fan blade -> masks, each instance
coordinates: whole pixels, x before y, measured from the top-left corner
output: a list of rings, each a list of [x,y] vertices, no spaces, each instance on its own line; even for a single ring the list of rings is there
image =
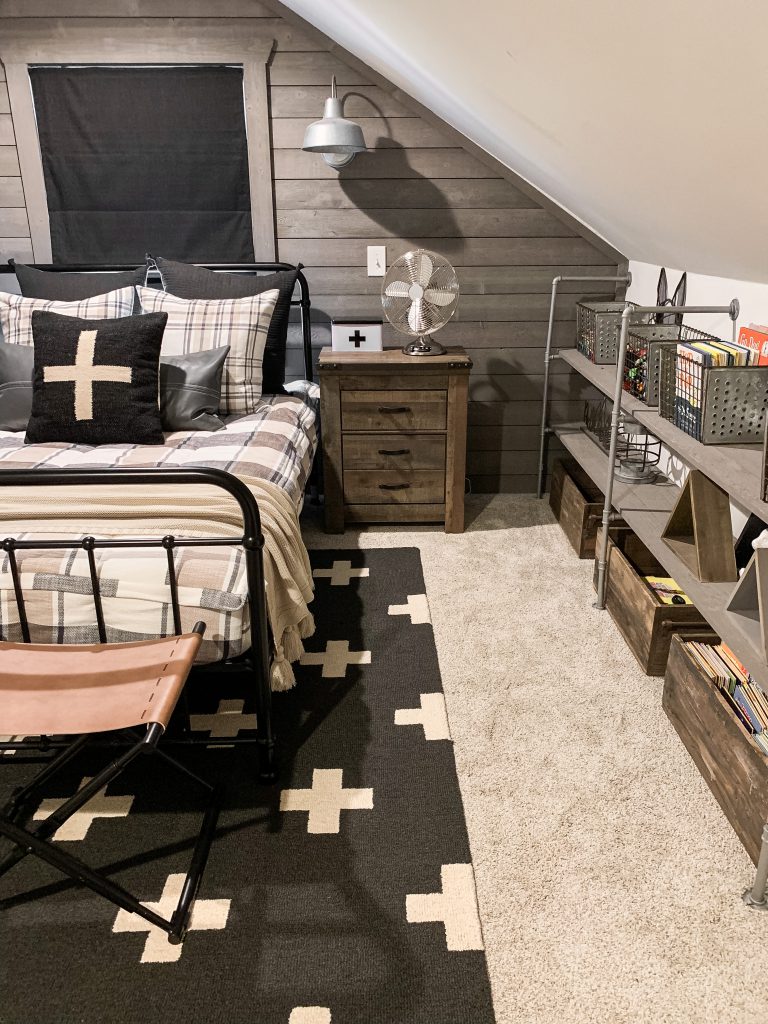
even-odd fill
[[[429,285],[433,271],[433,263],[429,256],[422,252],[417,258],[416,265],[416,282],[425,288]]]
[[[413,302],[408,312],[408,323],[411,330],[417,333],[421,333],[429,329],[429,322],[423,299],[418,299]]]
[[[410,286],[405,281],[393,281],[385,288],[385,295],[388,297],[407,298],[409,295],[409,290]]]
[[[455,297],[454,293],[446,289],[432,288],[427,288],[424,294],[424,299],[429,302],[437,306],[447,306],[453,301]]]

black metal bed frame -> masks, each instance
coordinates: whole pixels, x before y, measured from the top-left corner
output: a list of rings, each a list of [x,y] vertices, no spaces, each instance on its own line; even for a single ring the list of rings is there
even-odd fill
[[[273,263],[229,264],[194,264],[210,271],[249,274],[254,274],[298,270],[297,282],[301,294],[298,299],[291,298],[291,306],[299,308],[305,373],[307,380],[313,381],[313,366],[311,340],[311,303],[308,284],[301,264],[295,265],[287,263],[277,262]],[[140,269],[143,264],[32,264],[25,264],[40,271],[60,273],[80,273],[123,272]],[[15,259],[0,266],[0,274],[15,274]],[[160,271],[156,267],[148,266],[148,279],[154,275],[160,276]]]
[[[0,470],[0,487],[150,485],[170,484],[215,486],[229,493],[237,502],[243,515],[244,530],[241,538],[189,538],[105,539],[90,537],[69,541],[20,541],[10,537],[1,542],[8,557],[23,640],[30,643],[30,634],[15,552],[34,549],[83,549],[87,554],[96,622],[100,642],[107,642],[106,630],[94,551],[106,548],[166,548],[169,568],[169,588],[175,634],[181,633],[180,613],[174,558],[176,548],[198,546],[239,546],[244,549],[250,614],[251,648],[245,655],[231,662],[215,663],[218,668],[234,667],[252,672],[255,680],[257,724],[256,737],[259,753],[259,778],[266,782],[276,781],[278,769],[272,725],[270,671],[270,659],[273,643],[267,612],[263,562],[264,540],[257,501],[246,485],[233,474],[212,468],[187,469],[165,468],[138,470],[120,469],[60,470],[42,468],[22,470]],[[313,380],[309,288],[301,268],[286,263],[200,264],[213,271],[255,273],[298,269],[299,299],[291,299],[291,305],[299,307],[306,380]],[[139,265],[57,265],[29,264],[36,269],[53,272],[112,272],[139,269]],[[0,742],[0,752],[28,747],[30,743]],[[37,745],[45,749],[61,745],[42,736]],[[198,741],[187,738],[183,742],[218,745],[214,738]],[[0,273],[14,273],[12,262],[0,268]],[[224,742],[231,747],[239,738],[228,738]],[[239,739],[240,743],[252,743],[247,739]],[[150,268],[148,274],[160,272]]]

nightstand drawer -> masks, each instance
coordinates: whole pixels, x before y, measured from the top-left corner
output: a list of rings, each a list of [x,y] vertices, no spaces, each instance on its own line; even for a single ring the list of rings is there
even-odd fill
[[[343,431],[357,430],[380,431],[425,430],[445,430],[447,420],[447,393],[441,390],[397,391],[351,391],[341,391],[341,426]]]
[[[362,470],[350,471],[344,470],[344,501],[350,504],[364,504],[440,503],[444,501],[445,493],[445,471],[415,471],[381,470],[374,476],[371,472]]]
[[[435,470],[444,471],[446,446],[445,436],[438,434],[414,435],[410,434],[380,433],[376,434],[348,434],[343,436],[343,463],[346,470],[385,470],[389,469],[416,470]]]

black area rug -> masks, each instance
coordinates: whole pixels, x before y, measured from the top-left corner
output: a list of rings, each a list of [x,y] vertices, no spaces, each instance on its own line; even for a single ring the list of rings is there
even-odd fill
[[[274,697],[283,768],[280,783],[270,788],[255,782],[253,748],[186,748],[178,755],[203,775],[226,781],[227,797],[187,939],[182,947],[85,889],[78,888],[30,856],[0,881],[0,1020],[5,1024],[152,1024],[163,1021],[234,1024],[487,1024],[494,1021],[466,830],[418,549],[314,552],[317,634],[309,640],[295,690]],[[142,759],[69,823],[70,839],[58,838],[63,848],[103,868],[147,903],[169,900],[186,867],[199,818],[197,793],[157,759]],[[240,682],[228,676],[226,688],[209,680],[190,685],[195,728],[230,737],[252,726],[251,703]],[[41,814],[72,792],[105,761],[103,750],[89,752],[49,786]],[[38,770],[24,753],[0,758],[0,799]]]

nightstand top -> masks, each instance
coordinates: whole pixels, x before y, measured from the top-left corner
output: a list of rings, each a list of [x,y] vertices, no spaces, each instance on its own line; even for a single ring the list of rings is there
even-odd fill
[[[462,347],[458,346],[447,347],[445,354],[429,356],[410,356],[404,353],[401,348],[388,348],[378,352],[368,352],[334,351],[329,347],[325,347],[321,350],[318,363],[320,369],[395,369],[413,368],[423,373],[431,368],[439,368],[443,370],[447,368],[468,369],[472,368],[472,362]]]

